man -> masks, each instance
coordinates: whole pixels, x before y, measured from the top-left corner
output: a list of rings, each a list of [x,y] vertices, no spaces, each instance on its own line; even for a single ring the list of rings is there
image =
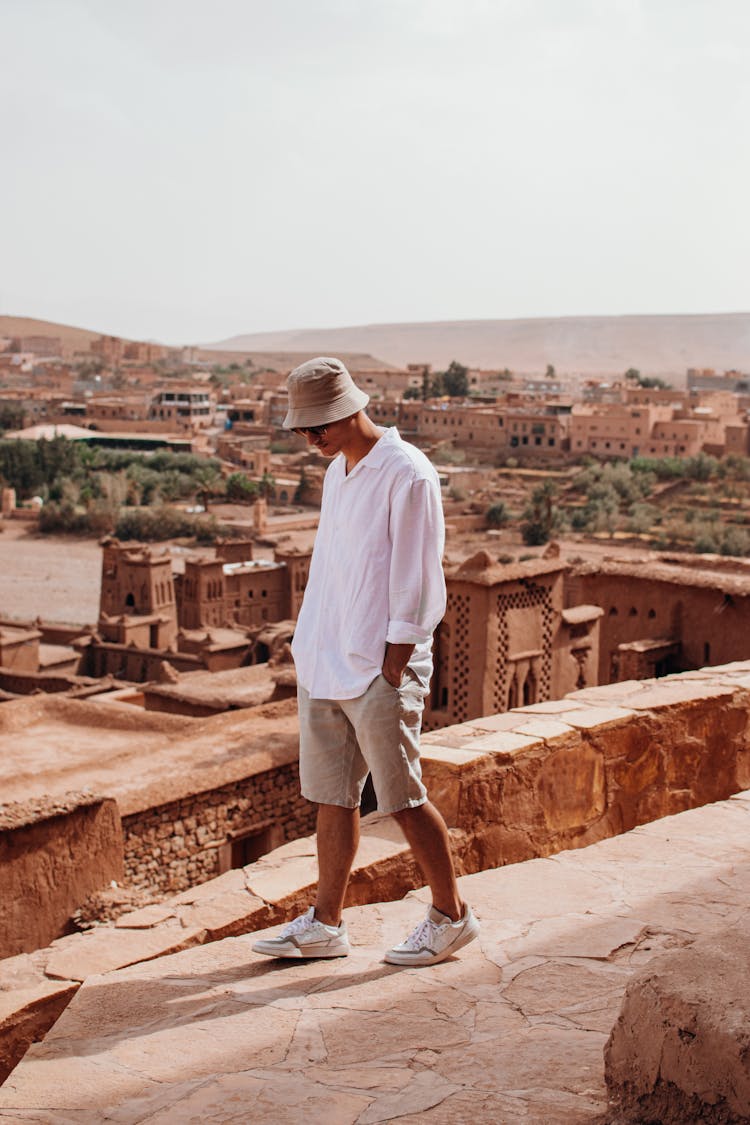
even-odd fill
[[[300,774],[303,795],[317,804],[317,843],[319,879],[315,906],[283,928],[279,936],[254,943],[256,952],[279,957],[339,957],[349,953],[347,931],[341,916],[347,884],[359,841],[359,803],[366,776],[371,773],[379,810],[394,815],[432,892],[433,903],[426,917],[402,943],[384,954],[386,962],[426,966],[443,960],[476,937],[479,924],[459,896],[446,824],[428,799],[420,776],[419,741],[423,703],[432,671],[431,638],[446,608],[443,568],[444,525],[438,475],[423,453],[401,439],[396,429],[382,430],[363,411],[370,398],[355,385],[342,361],[321,356],[294,369],[287,380],[289,407],[284,423],[332,461],[326,473],[319,524],[308,581],[292,647],[297,671],[300,726]]]

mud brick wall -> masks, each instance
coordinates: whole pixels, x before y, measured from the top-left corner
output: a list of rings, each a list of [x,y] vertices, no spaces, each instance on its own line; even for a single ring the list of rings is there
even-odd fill
[[[314,831],[315,807],[300,795],[297,762],[206,792],[200,793],[123,818],[125,877],[130,885],[162,892],[180,891],[218,876],[226,867],[222,862],[223,851],[232,840],[255,831],[268,832],[269,850]]]
[[[0,958],[31,951],[47,945],[65,932],[71,914],[88,895],[105,887],[113,880],[122,880],[122,831],[116,802],[86,793],[71,793],[57,799],[46,797],[33,801],[0,805]]]
[[[588,845],[664,816],[723,799],[750,786],[750,662],[655,680],[621,683],[571,693],[563,700],[539,704],[432,732],[423,738],[423,772],[428,791],[450,826],[459,830],[455,845],[463,874]]]

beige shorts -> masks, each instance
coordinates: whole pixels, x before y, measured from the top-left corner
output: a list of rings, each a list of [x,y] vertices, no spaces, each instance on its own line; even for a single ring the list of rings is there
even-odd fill
[[[426,803],[427,795],[420,776],[419,741],[425,690],[408,667],[397,690],[380,673],[362,695],[353,699],[333,700],[312,699],[302,686],[298,686],[300,730],[300,776],[303,795],[312,802],[353,808],[358,806],[367,774],[371,774],[380,812],[391,813]]]

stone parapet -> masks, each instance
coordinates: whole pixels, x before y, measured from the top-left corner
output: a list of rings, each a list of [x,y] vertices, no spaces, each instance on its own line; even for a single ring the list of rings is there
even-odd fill
[[[664,816],[721,799],[750,786],[750,662],[647,681],[630,681],[571,693],[565,699],[536,704],[423,735],[423,771],[428,790],[449,824],[461,830],[459,858],[463,874],[586,845]]]
[[[70,793],[60,798],[45,798],[0,806],[0,954],[6,957],[44,947],[64,933],[72,913],[89,895],[123,876],[122,834],[119,814],[114,800],[85,793]]]

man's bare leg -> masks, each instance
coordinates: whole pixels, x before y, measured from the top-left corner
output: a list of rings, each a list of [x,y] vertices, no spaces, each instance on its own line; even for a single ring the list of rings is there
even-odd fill
[[[393,815],[404,834],[425,879],[432,891],[433,903],[437,910],[456,921],[461,917],[463,910],[456,879],[447,827],[439,811],[429,801],[422,805],[401,810]]]
[[[326,925],[339,926],[347,885],[359,842],[359,807],[350,808],[320,804],[317,813],[317,848],[319,871],[318,888],[314,916]]]

